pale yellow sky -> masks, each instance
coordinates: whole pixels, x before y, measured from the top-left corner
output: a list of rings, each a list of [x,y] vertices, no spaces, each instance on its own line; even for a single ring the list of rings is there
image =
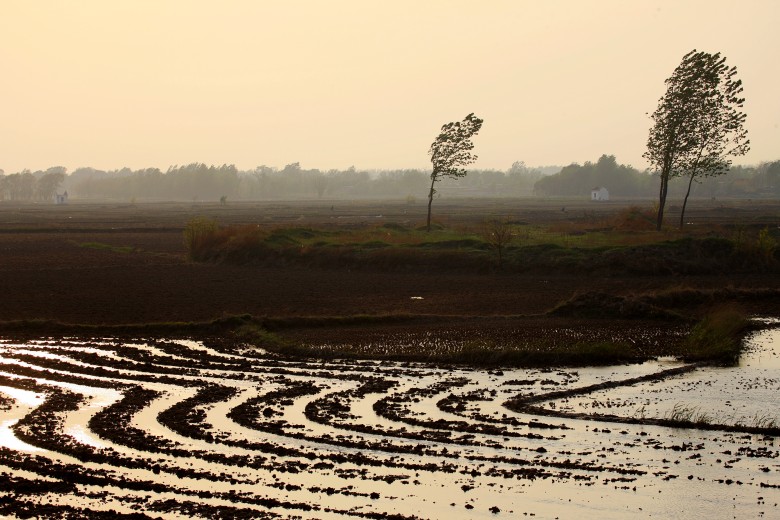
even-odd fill
[[[7,173],[62,164],[71,170],[85,165],[103,169],[157,167],[194,162],[235,164],[243,170],[263,164],[280,167],[297,161],[305,168],[428,168],[427,150],[442,125],[472,112],[486,121],[476,141],[477,167],[506,169],[517,159],[532,165],[581,163],[606,153],[640,168],[650,122],[646,113],[654,111],[667,79],[684,54],[692,49],[723,53],[744,83],[752,152],[736,162],[751,164],[780,158],[780,40],[777,36],[780,2],[773,0],[568,1],[344,0],[296,1],[94,0],[4,0],[0,1],[0,165]]]

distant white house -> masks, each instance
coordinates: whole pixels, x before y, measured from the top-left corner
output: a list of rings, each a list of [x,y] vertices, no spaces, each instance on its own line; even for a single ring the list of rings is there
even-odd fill
[[[66,204],[67,204],[68,200],[68,192],[66,191],[62,194],[56,193],[55,196],[55,204],[59,205]]]
[[[604,187],[596,187],[591,190],[591,201],[609,201],[609,194],[608,190]]]

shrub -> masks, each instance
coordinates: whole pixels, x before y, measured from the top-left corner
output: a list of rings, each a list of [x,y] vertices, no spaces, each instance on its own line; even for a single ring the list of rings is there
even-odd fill
[[[697,324],[683,343],[683,358],[687,361],[706,361],[726,365],[735,364],[738,360],[742,347],[742,334],[746,329],[749,323],[744,313],[732,306],[715,309]]]
[[[506,220],[492,219],[484,223],[482,233],[483,239],[490,247],[496,251],[498,268],[502,268],[503,263],[505,249],[513,239],[513,228]]]
[[[184,231],[184,244],[189,258],[193,260],[199,259],[201,254],[204,250],[205,242],[217,232],[218,226],[215,220],[200,216],[191,219],[186,223]]]
[[[778,247],[778,241],[772,235],[768,227],[764,227],[759,233],[756,243],[756,248],[758,256],[765,265],[769,265],[773,263],[775,259],[775,253]]]

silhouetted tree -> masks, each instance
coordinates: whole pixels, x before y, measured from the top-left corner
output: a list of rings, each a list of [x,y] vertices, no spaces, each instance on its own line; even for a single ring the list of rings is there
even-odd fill
[[[62,184],[65,179],[66,173],[67,170],[63,167],[53,167],[46,170],[44,174],[38,178],[36,187],[38,200],[49,201],[53,200],[58,188]]]
[[[712,54],[693,50],[685,55],[671,77],[666,80],[667,90],[651,118],[655,122],[650,132],[644,156],[659,173],[660,178],[659,203],[656,226],[657,230],[661,229],[670,178],[677,176],[688,176],[689,182],[680,222],[681,226],[692,182],[699,175],[713,176],[725,173],[731,164],[729,156],[744,155],[749,149],[749,142],[743,125],[746,115],[740,111],[744,101],[741,97],[742,85],[740,80],[735,79],[736,68],[727,66],[720,53]]]
[[[36,192],[36,187],[37,181],[33,173],[26,169],[21,172],[6,176],[5,179],[5,189],[10,200],[15,201],[27,201],[32,200]]]
[[[565,167],[558,173],[541,178],[534,185],[534,192],[540,195],[574,197],[589,197],[592,189],[598,186],[606,187],[612,196],[626,197],[643,195],[649,176],[642,173],[630,166],[618,164],[614,156],[603,154],[596,163],[588,161],[583,165],[573,164]]]
[[[768,192],[776,195],[780,195],[780,161],[774,161],[774,162],[763,164],[761,168],[764,179],[764,184]]]
[[[465,176],[467,172],[463,167],[474,162],[478,158],[470,152],[474,146],[471,140],[473,136],[477,134],[484,122],[471,113],[460,122],[451,122],[442,126],[440,134],[431,145],[429,152],[432,164],[431,183],[428,199],[427,230],[430,231],[431,219],[431,210],[433,198],[436,191],[434,187],[436,183],[444,177],[451,177],[455,178]]]
[[[508,180],[508,185],[513,195],[522,194],[532,194],[535,182],[542,178],[542,172],[537,168],[530,168],[522,161],[515,161],[506,173]]]
[[[484,239],[490,247],[496,251],[497,255],[497,264],[500,269],[503,265],[503,254],[505,249],[513,239],[513,231],[512,227],[506,219],[492,219],[484,223],[482,232]]]
[[[313,183],[317,193],[317,198],[322,198],[329,185],[329,177],[321,172],[317,171],[313,178]]]

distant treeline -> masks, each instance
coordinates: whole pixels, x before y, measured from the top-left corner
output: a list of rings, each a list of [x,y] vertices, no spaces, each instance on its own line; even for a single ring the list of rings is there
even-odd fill
[[[223,198],[227,200],[322,199],[425,199],[430,186],[430,172],[416,169],[394,170],[358,170],[353,167],[343,170],[304,169],[297,162],[280,169],[264,166],[242,172],[232,165],[210,166],[198,162],[183,166],[174,166],[163,172],[155,168],[134,171],[127,168],[108,172],[87,168],[77,169],[68,176],[65,184],[71,196],[86,199],[96,199],[218,200]],[[546,175],[560,171],[561,167],[530,168],[517,161],[507,172],[496,170],[474,170],[462,179],[446,179],[436,187],[445,196],[532,196],[535,182]]]
[[[58,189],[64,182],[66,178],[66,168],[57,166],[43,171],[32,172],[27,170],[5,176],[0,169],[0,200],[21,201],[52,201]]]
[[[630,166],[617,164],[614,156],[602,155],[595,163],[587,162],[583,165],[575,164],[564,167],[559,173],[542,178],[534,185],[534,194],[538,196],[563,197],[587,197],[593,188],[601,187],[607,188],[611,197],[658,197],[659,177],[647,171],[640,171]],[[694,183],[691,196],[708,198],[717,197],[772,198],[780,196],[780,160],[769,163],[763,163],[758,166],[733,166],[726,175],[697,178],[698,184]],[[688,178],[676,178],[669,183],[669,197],[684,197],[687,186]]]
[[[68,191],[71,198],[114,200],[186,200],[199,201],[313,199],[406,199],[411,202],[426,198],[430,184],[430,171],[413,169],[401,170],[358,170],[353,167],[343,170],[303,169],[297,162],[280,169],[264,166],[246,171],[239,170],[233,165],[209,166],[200,162],[182,166],[173,166],[164,172],[156,168],[102,171],[92,168],[80,168],[67,175],[65,167],[57,167],[35,172],[25,171],[9,175],[0,174],[0,199],[13,201],[52,200],[56,192]],[[467,176],[456,179],[447,178],[437,185],[437,194],[447,197],[589,197],[593,188],[606,187],[611,197],[652,198],[657,196],[659,179],[649,172],[618,164],[614,156],[604,154],[597,161],[560,167],[553,166],[532,168],[519,161],[506,170],[470,170]],[[703,179],[693,190],[694,197],[724,197],[767,198],[780,196],[780,160],[749,167],[735,166],[726,175]],[[670,183],[670,197],[682,196],[686,187],[685,180]]]

